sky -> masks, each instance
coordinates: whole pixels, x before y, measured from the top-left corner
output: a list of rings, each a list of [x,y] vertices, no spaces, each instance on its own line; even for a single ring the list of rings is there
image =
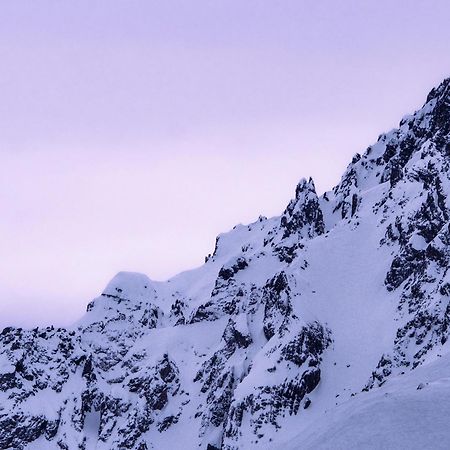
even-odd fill
[[[120,0],[3,0],[0,9],[0,326],[70,325],[82,315],[88,302],[100,293],[108,281],[120,270],[143,272],[154,280],[163,280],[179,272],[200,265],[214,247],[215,236],[239,223],[250,223],[261,214],[271,216],[281,214],[301,177],[313,176],[319,193],[334,187],[354,153],[363,151],[383,132],[395,127],[403,116],[422,106],[429,90],[450,75],[450,2],[444,1],[319,1],[213,0],[182,1]]]

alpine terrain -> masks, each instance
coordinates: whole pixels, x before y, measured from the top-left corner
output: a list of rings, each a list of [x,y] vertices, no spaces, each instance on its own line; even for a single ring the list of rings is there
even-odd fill
[[[261,218],[249,225],[240,225],[217,237],[215,249],[201,267],[180,274],[165,282],[155,282],[142,274],[122,272],[115,276],[100,296],[89,303],[85,316],[70,328],[5,328],[0,335],[0,449],[104,450],[234,449],[448,449],[450,445],[450,172],[450,77],[430,92],[422,109],[402,119],[398,128],[384,134],[361,155],[356,153],[336,188],[318,197],[312,180],[301,180],[291,201],[279,217]]]

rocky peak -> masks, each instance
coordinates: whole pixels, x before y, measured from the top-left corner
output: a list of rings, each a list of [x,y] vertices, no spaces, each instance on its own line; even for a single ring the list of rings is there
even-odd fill
[[[426,101],[431,101],[435,100],[435,106],[430,123],[432,130],[431,132],[434,133],[434,140],[437,146],[442,146],[446,156],[450,156],[450,145],[448,141],[450,132],[450,78],[446,78],[436,90],[431,91],[429,95],[430,100]]]
[[[438,101],[443,100],[447,100],[447,102],[450,95],[450,77],[445,79],[439,84],[439,85],[431,90],[427,97],[426,102],[427,103],[431,102],[432,100],[437,99]]]
[[[308,181],[303,178],[297,185],[295,194],[295,199],[291,200],[281,217],[280,225],[283,230],[283,239],[293,235],[309,239],[324,232],[324,227],[323,214],[319,202],[315,187],[311,177]]]

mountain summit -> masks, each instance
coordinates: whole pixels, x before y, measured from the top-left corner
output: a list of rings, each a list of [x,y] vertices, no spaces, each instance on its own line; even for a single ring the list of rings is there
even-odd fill
[[[384,134],[361,155],[355,155],[337,187],[319,197],[311,180],[301,179],[293,198],[280,216],[234,227],[230,232],[217,236],[215,251],[200,268],[179,274],[166,282],[153,282],[146,275],[121,272],[110,282],[102,294],[89,304],[85,316],[70,329],[49,327],[30,330],[8,327],[0,335],[0,449],[74,449],[148,449],[291,449],[448,448],[450,403],[450,357],[448,341],[450,330],[450,96],[450,78],[431,91],[423,107],[402,119],[398,128]]]

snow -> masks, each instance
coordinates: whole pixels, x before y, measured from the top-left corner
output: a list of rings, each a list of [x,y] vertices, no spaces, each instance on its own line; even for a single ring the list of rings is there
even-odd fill
[[[155,294],[152,281],[144,274],[131,272],[119,272],[108,284],[104,290],[102,295],[116,296],[127,300],[132,299],[135,301],[148,301],[154,298]]]
[[[295,438],[273,447],[273,450],[362,450],[395,449],[421,450],[425,449],[442,450],[447,449],[450,435],[448,420],[450,413],[450,354],[446,355],[405,375],[394,378],[378,389],[366,393],[362,393],[329,410]]]

